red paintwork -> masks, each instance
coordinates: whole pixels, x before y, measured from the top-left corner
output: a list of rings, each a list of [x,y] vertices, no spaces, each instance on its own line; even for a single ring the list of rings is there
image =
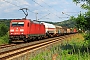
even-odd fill
[[[73,32],[76,33],[77,31],[78,30],[74,28]]]
[[[15,30],[12,32],[10,31],[10,35],[34,35],[34,34],[37,34],[38,35],[38,34],[45,34],[45,26],[43,24],[35,23],[33,21],[27,19],[25,20],[25,19],[22,19],[22,20],[12,20],[10,24],[10,30]],[[13,26],[11,26],[11,24],[12,22],[24,22],[24,26],[15,26],[13,27]],[[24,31],[20,31],[20,29],[24,30]],[[29,26],[28,26],[28,23],[29,23]],[[12,34],[11,34],[12,33]],[[23,33],[23,34],[22,34]]]

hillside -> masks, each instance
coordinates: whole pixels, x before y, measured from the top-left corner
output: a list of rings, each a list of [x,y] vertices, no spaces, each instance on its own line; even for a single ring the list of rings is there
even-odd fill
[[[7,27],[8,26],[9,27],[11,19],[0,19],[0,23],[5,23]]]
[[[45,22],[50,23],[56,25],[68,27],[70,28],[75,27],[75,21],[69,20],[64,20],[66,21],[58,22],[53,22],[41,21],[38,22]],[[5,23],[9,28],[9,26],[11,19],[0,19],[0,23]]]
[[[66,21],[58,22],[51,22],[43,21],[43,22],[49,23],[60,26],[66,27],[70,28],[75,27],[76,24],[75,21],[69,20],[64,20]]]
[[[55,25],[64,26],[70,28],[75,27],[76,24],[75,21],[69,20],[64,21],[55,23],[54,22]]]

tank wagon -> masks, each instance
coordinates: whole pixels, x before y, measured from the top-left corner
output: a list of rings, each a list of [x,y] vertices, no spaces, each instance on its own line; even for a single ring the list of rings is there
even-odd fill
[[[53,37],[55,34],[55,28],[56,30],[55,25],[43,22],[40,23],[43,23],[45,26],[45,30],[46,36],[51,37]]]
[[[23,19],[19,20],[12,20],[10,23],[10,29],[9,36],[10,42],[16,40],[14,41],[18,40],[22,40],[26,42],[30,40],[34,40],[36,38],[43,38],[45,35],[45,25],[44,25],[41,23],[34,21],[32,21],[28,19]]]

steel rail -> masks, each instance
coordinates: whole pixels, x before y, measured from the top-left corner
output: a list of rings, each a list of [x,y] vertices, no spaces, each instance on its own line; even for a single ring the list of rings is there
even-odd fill
[[[14,46],[14,48],[10,47],[13,49],[5,51],[4,51],[0,53],[0,59],[6,59],[4,60],[8,59],[7,60],[13,59],[22,55],[26,54],[26,53],[34,51],[47,46],[51,45],[55,43],[57,43],[66,38],[71,35],[67,35],[65,36],[58,37],[46,39],[40,41],[34,42],[23,44],[18,45]],[[15,47],[16,47],[17,48],[15,48]]]

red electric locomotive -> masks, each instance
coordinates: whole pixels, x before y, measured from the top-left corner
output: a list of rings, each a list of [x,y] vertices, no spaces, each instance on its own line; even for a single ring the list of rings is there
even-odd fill
[[[9,35],[10,37],[10,41],[22,40],[26,42],[32,40],[30,39],[43,38],[45,35],[45,25],[42,24],[38,22],[29,20],[27,19],[23,19],[19,20],[11,20],[10,25],[10,31]]]
[[[15,41],[21,40],[22,42],[22,39],[25,43],[26,42],[33,40],[37,38],[38,39],[43,38],[45,35],[45,25],[43,25],[43,24],[36,21],[32,21],[28,19],[25,18],[29,15],[28,14],[27,10],[29,10],[27,8],[23,8],[19,10],[22,10],[24,12],[25,16],[26,17],[22,19],[19,19],[15,20],[17,19],[11,20],[10,24],[10,28],[9,37],[10,41],[9,39],[10,42]],[[26,13],[25,11],[26,10]]]

